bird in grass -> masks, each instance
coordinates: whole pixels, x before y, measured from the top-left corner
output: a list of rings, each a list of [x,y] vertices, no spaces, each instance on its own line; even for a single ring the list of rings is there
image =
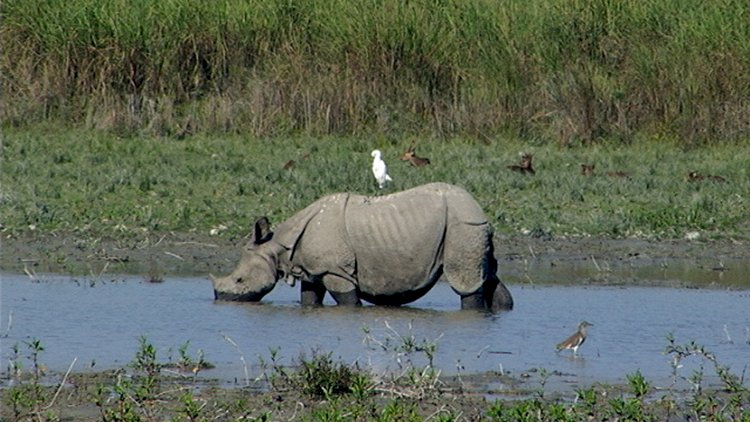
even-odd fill
[[[387,168],[386,164],[381,157],[382,155],[380,151],[376,149],[371,152],[371,156],[373,157],[372,171],[380,189],[385,187],[386,182],[392,181],[391,177],[387,173]]]
[[[412,142],[411,144],[400,158],[400,160],[405,161],[409,161],[410,164],[415,167],[422,167],[430,164],[430,160],[425,157],[417,157],[415,149],[415,142]]]
[[[562,350],[572,349],[574,355],[577,354],[578,349],[585,341],[587,337],[587,333],[586,328],[594,325],[586,321],[579,322],[579,324],[575,333],[574,333],[565,340],[555,346],[558,353]]]
[[[533,168],[532,163],[533,155],[529,153],[523,153],[521,163],[518,165],[513,165],[507,166],[510,170],[524,174],[535,174],[535,170]]]

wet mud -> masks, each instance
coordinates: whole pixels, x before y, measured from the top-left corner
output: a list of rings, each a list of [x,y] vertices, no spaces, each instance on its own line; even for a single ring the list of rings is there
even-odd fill
[[[647,285],[669,287],[713,287],[750,288],[750,242],[735,240],[710,241],[579,238],[542,238],[496,235],[494,241],[502,279],[515,283],[537,283],[627,285]],[[50,273],[76,275],[135,274],[157,279],[167,276],[205,276],[231,272],[238,260],[246,238],[226,239],[193,233],[166,233],[126,239],[80,238],[69,235],[43,234],[3,238],[0,247],[0,269],[7,272],[28,273]]]

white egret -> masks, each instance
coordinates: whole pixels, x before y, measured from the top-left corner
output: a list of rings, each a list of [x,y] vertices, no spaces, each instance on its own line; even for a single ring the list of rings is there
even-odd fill
[[[386,182],[393,180],[387,173],[387,168],[386,163],[382,160],[380,151],[376,149],[371,152],[371,156],[373,157],[372,171],[380,189],[384,188]]]

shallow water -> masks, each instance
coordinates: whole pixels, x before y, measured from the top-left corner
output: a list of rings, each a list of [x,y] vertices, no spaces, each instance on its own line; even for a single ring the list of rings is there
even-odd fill
[[[750,289],[750,261],[737,258],[714,259],[702,258],[689,259],[632,257],[628,259],[597,259],[592,256],[573,259],[563,257],[559,259],[552,254],[544,259],[533,259],[525,263],[514,261],[515,265],[510,265],[506,262],[502,269],[502,279],[525,283],[560,284],[583,284],[632,285],[651,286]]]
[[[664,385],[670,381],[671,369],[668,356],[663,354],[667,333],[672,333],[680,345],[693,340],[712,352],[738,376],[750,360],[750,291],[635,287],[611,287],[509,284],[517,306],[513,311],[493,315],[459,310],[459,300],[446,283],[439,283],[425,297],[405,308],[365,307],[352,309],[333,307],[303,308],[298,305],[298,289],[280,283],[261,305],[213,302],[210,282],[195,278],[168,278],[164,283],[146,283],[142,278],[125,276],[104,280],[45,275],[32,282],[27,276],[3,273],[0,286],[0,326],[3,378],[7,378],[7,363],[15,343],[24,351],[26,342],[38,338],[45,347],[40,359],[51,371],[64,372],[76,357],[76,371],[118,368],[131,362],[143,335],[157,348],[159,360],[179,359],[178,349],[189,340],[188,353],[197,359],[199,348],[216,368],[201,372],[200,376],[240,384],[245,384],[244,358],[251,380],[262,374],[259,357],[270,360],[270,349],[278,349],[282,364],[293,364],[302,352],[309,357],[313,351],[332,352],[334,358],[383,371],[398,371],[410,359],[419,367],[427,363],[424,354],[398,355],[393,348],[403,343],[396,336],[413,336],[418,343],[437,344],[434,365],[445,374],[503,371],[515,377],[538,368],[561,373],[557,378],[563,385],[622,382],[627,374],[640,370],[648,380]],[[554,345],[572,333],[583,318],[594,324],[576,359],[566,352],[555,354]],[[679,374],[688,376],[698,367],[700,360],[691,357]],[[712,365],[705,363],[705,374],[714,374]],[[391,344],[390,351],[383,351],[378,342]]]

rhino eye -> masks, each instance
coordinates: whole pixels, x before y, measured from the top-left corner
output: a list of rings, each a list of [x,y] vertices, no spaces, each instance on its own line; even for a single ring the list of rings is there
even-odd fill
[[[242,278],[237,278],[236,281],[236,283],[243,283],[244,281],[244,279]]]

